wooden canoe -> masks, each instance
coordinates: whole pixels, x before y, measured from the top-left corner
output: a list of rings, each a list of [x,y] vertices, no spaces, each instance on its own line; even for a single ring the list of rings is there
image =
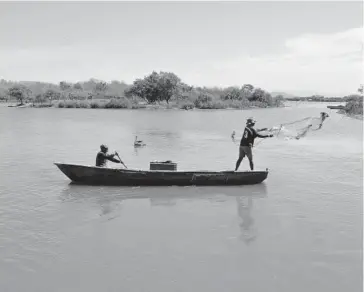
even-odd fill
[[[331,106],[327,106],[327,108],[332,109],[343,109],[346,107],[343,105],[333,105]]]
[[[201,186],[206,185],[247,185],[258,184],[264,181],[268,175],[268,169],[264,171],[221,171],[217,172],[211,171],[184,171],[136,170],[113,168],[105,168],[93,166],[88,166],[72,164],[54,163],[72,182],[81,184],[94,185],[107,185],[130,186],[180,186],[197,185]]]

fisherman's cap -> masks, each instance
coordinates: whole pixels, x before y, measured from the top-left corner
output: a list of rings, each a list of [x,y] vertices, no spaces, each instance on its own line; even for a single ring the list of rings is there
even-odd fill
[[[252,117],[251,117],[247,119],[247,124],[252,124],[256,123],[256,120]]]

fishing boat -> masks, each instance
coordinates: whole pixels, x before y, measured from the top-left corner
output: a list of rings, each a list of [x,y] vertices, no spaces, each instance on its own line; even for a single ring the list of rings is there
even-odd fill
[[[8,105],[8,107],[22,108],[26,108],[31,106],[31,104],[27,103],[29,104],[22,104],[12,105]]]
[[[138,186],[187,186],[194,185],[198,186],[217,185],[249,185],[262,183],[268,177],[268,168],[264,171],[186,171],[164,170],[136,170],[116,168],[109,168],[72,164],[58,163],[54,163],[73,183],[91,185]]]
[[[330,105],[328,106],[327,107],[327,108],[332,109],[343,109],[346,107],[343,105]]]

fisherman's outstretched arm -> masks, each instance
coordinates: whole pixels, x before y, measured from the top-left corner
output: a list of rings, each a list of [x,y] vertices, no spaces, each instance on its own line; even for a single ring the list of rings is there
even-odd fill
[[[273,137],[273,135],[269,134],[271,135],[262,135],[257,133],[256,136],[260,138],[264,138]]]

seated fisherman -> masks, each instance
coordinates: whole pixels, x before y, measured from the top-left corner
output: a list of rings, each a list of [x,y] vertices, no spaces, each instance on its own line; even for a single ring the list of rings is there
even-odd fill
[[[120,160],[113,157],[116,155],[117,155],[117,153],[113,154],[108,154],[108,147],[105,145],[101,145],[100,148],[102,150],[98,152],[96,158],[96,166],[101,167],[105,167],[107,162],[107,160],[117,163],[120,163],[124,165],[124,163]]]

